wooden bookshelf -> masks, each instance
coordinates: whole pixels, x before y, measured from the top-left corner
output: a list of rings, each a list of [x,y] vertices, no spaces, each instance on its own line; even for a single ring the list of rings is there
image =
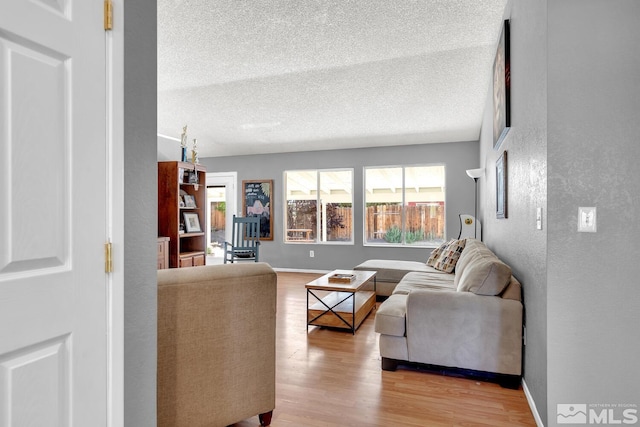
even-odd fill
[[[189,266],[205,265],[206,249],[206,236],[205,232],[206,224],[206,169],[202,166],[186,162],[168,161],[158,163],[158,236],[164,236],[169,237],[169,268],[175,268]],[[191,218],[191,225],[198,224],[200,231],[181,229],[181,225],[185,224],[185,214]],[[184,206],[183,194],[191,195],[195,202],[195,207]]]

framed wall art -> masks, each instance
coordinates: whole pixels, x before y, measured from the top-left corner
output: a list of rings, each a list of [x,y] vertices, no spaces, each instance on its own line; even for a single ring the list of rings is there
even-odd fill
[[[500,219],[509,217],[507,215],[507,151],[504,151],[500,157],[496,160],[496,217]]]
[[[242,186],[243,216],[250,217],[260,216],[260,240],[273,240],[273,184],[273,180],[243,180]]]
[[[511,126],[510,105],[510,40],[509,21],[505,20],[500,37],[493,68],[493,147],[496,151],[499,149]]]

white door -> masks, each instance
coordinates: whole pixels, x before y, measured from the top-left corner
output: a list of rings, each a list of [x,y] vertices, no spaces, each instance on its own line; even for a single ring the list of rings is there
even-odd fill
[[[102,0],[0,0],[0,426],[105,426],[107,421],[107,322],[104,254],[107,214],[105,55]]]

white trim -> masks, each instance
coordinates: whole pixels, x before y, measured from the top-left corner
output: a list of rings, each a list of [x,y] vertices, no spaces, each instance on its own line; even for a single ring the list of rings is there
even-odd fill
[[[523,377],[522,381],[522,385],[524,393],[537,426],[540,427],[545,427],[539,414],[534,400]]]
[[[237,213],[237,171],[233,171],[229,172],[206,172],[206,186],[225,186],[226,189],[225,194],[226,203],[225,222],[225,238],[227,241],[231,241],[231,233],[233,225],[233,215]],[[206,224],[206,230],[210,230],[210,215],[209,210],[210,208],[207,203],[205,214],[207,219]],[[207,243],[210,244],[210,232],[207,232]]]
[[[107,380],[107,427],[120,427],[124,425],[124,252],[124,111],[124,78],[123,67],[124,55],[123,0],[114,0],[114,29],[105,32],[106,78],[106,134],[107,156],[107,238],[113,245],[112,255],[114,272],[107,275]]]
[[[401,223],[403,234],[406,224],[406,214],[405,210],[406,204],[406,177],[405,173],[407,168],[427,167],[438,167],[440,166],[444,168],[444,185],[440,187],[444,195],[443,207],[444,237],[443,241],[447,241],[447,163],[443,162],[436,162],[434,163],[404,164],[392,165],[374,165],[362,167],[362,216],[363,220],[362,225],[362,241],[363,247],[397,247],[406,248],[410,247],[423,248],[435,248],[440,245],[437,243],[429,243],[425,245],[421,245],[407,244],[403,236],[401,243],[387,244],[367,241],[367,188],[367,170],[398,168],[402,170],[402,200],[401,205],[403,209],[401,216]]]
[[[321,193],[321,181],[323,173],[336,172],[351,172],[351,187],[349,191],[351,199],[352,212],[355,212],[355,190],[354,186],[355,178],[355,168],[351,167],[335,167],[337,168],[315,169],[301,169],[283,170],[282,173],[283,186],[282,190],[283,198],[283,221],[282,238],[285,245],[290,244],[331,245],[335,244],[340,245],[355,245],[355,215],[351,214],[351,222],[350,226],[351,234],[349,241],[327,241],[327,230],[320,221],[317,221],[315,232],[317,237],[311,241],[303,241],[289,240],[288,231],[286,226],[288,213],[288,174],[299,172],[315,172],[316,176],[316,218],[326,218],[326,204],[322,202]]]
[[[292,245],[327,245],[329,246],[334,245],[351,246],[355,245],[354,241],[328,241],[324,242],[314,241],[298,241],[293,240],[289,241],[285,241],[284,244],[287,245],[291,244]]]
[[[389,243],[389,244],[378,243],[364,244],[363,246],[369,247],[390,248],[401,248],[406,249],[404,248],[428,249],[434,249],[438,247],[447,240],[446,239],[439,244],[435,243],[430,244],[426,245],[412,245],[404,244],[406,245],[393,244]]]

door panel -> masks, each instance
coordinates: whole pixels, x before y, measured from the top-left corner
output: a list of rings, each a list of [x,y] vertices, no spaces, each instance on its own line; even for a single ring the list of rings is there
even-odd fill
[[[4,361],[0,361],[0,384],[6,385],[11,384],[9,388],[11,399],[2,401],[3,405],[0,409],[0,414],[11,414],[6,424],[12,426],[35,425],[42,426],[51,425],[62,426],[69,425],[69,410],[71,399],[70,379],[68,374],[70,370],[69,345],[69,335],[31,346],[22,350],[6,356]]]
[[[0,5],[0,209],[0,427],[43,426],[105,426],[107,422],[107,277],[104,271],[104,244],[107,239],[107,183],[105,37],[102,22],[103,1],[37,0],[1,0]]]
[[[9,200],[0,214],[2,233],[6,237],[0,260],[0,274],[21,271],[32,271],[46,267],[63,266],[68,263],[70,241],[69,234],[69,167],[68,163],[70,144],[65,119],[69,118],[69,100],[64,90],[71,68],[63,55],[49,51],[44,47],[25,42],[16,42],[0,36],[0,68],[6,76],[3,80],[8,84],[3,92],[7,94],[4,107],[5,134],[10,133],[5,146],[4,184],[0,190],[3,200]],[[33,117],[47,117],[47,120],[34,120]]]

